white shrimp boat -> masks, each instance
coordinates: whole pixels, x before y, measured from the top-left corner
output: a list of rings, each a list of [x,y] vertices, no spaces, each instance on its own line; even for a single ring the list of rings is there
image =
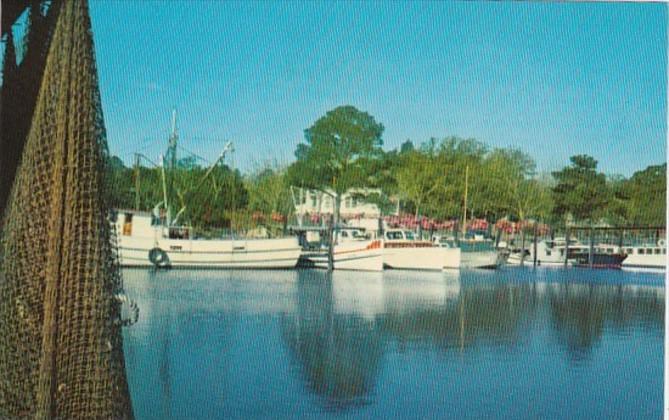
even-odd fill
[[[120,266],[125,267],[194,268],[239,269],[283,269],[296,267],[301,251],[297,237],[262,239],[235,238],[231,239],[194,239],[191,227],[179,226],[164,226],[151,213],[126,210],[116,211],[117,244]]]
[[[440,271],[446,269],[456,269],[460,267],[461,254],[459,248],[449,248],[436,246],[429,241],[424,241],[416,240],[413,232],[399,229],[391,229],[384,232],[383,257],[383,266],[390,269],[423,270]]]

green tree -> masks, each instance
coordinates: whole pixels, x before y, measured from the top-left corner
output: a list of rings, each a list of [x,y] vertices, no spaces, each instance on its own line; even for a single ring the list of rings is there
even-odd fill
[[[339,218],[342,194],[353,188],[367,187],[373,162],[381,158],[383,125],[375,121],[374,117],[351,106],[340,106],[328,112],[305,131],[305,142],[298,145],[295,153],[297,160],[289,167],[288,176],[292,185],[320,191],[333,197],[335,222],[339,223]]]
[[[561,219],[570,214],[576,221],[585,221],[592,222],[603,216],[609,200],[609,192],[605,175],[596,171],[597,162],[594,158],[586,155],[578,155],[570,157],[571,165],[552,173],[558,184],[553,189],[554,206],[553,211],[556,218]]]
[[[412,202],[414,207],[415,217],[418,218],[423,207],[430,198],[443,184],[444,172],[443,168],[429,150],[412,150],[407,152],[402,160],[402,164],[397,170],[396,177],[398,190],[401,198]]]
[[[636,225],[657,226],[661,226],[665,225],[666,210],[666,187],[667,163],[660,165],[652,165],[641,171],[635,172],[630,179],[623,183],[621,187],[622,195],[626,200],[626,215],[629,223]]]
[[[280,168],[276,164],[266,166],[248,178],[246,183],[246,187],[249,193],[248,209],[252,212],[260,212],[267,217],[273,214],[280,214],[286,221],[293,212],[294,208],[291,197],[290,187],[287,181],[285,169]],[[271,226],[271,220],[266,220],[266,223]]]

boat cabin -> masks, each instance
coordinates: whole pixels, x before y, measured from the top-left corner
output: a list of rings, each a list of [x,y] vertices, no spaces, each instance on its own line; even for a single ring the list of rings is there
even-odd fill
[[[434,245],[429,241],[424,241],[417,238],[416,237],[413,231],[397,229],[389,229],[384,232],[384,246],[387,248],[416,247],[433,247]]]
[[[634,247],[623,247],[622,250],[628,255],[666,255],[667,251],[665,246],[636,246]]]
[[[349,240],[366,240],[367,238],[362,230],[358,229],[341,229],[339,232],[339,239],[344,241]]]
[[[140,238],[154,238],[158,232],[162,232],[162,237],[172,239],[192,239],[191,227],[185,226],[172,226],[164,228],[160,217],[155,217],[152,213],[132,210],[117,210],[115,216],[116,231],[119,236],[128,236]]]

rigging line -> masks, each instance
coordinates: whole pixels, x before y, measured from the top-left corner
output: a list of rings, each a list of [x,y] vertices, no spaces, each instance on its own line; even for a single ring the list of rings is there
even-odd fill
[[[213,163],[209,160],[191,151],[180,145],[176,145],[178,146],[176,147],[192,155],[196,158],[201,160],[210,165]]]

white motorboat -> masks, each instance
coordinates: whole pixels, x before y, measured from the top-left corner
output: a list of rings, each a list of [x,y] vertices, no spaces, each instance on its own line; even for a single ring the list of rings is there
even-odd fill
[[[343,241],[335,245],[333,249],[333,270],[339,270],[372,271],[383,271],[383,246],[381,240],[370,240],[362,239]],[[319,252],[305,254],[304,256],[309,262],[312,267],[328,269],[328,257],[327,253],[322,250]]]
[[[564,266],[565,262],[565,251],[567,247],[565,238],[557,238],[550,240],[542,240],[537,243],[537,264],[543,266],[551,266],[555,267]],[[620,268],[621,262],[626,260],[626,256],[619,247],[605,244],[598,244],[593,247],[594,252],[592,264],[597,267]],[[567,264],[584,266],[589,264],[589,260],[590,246],[579,242],[574,239],[570,239],[568,249]],[[512,265],[519,265],[523,251],[519,249],[512,249],[506,263]],[[534,260],[533,249],[533,244],[526,244],[524,264],[533,264]]]
[[[432,238],[433,243],[441,248],[460,249],[460,268],[464,268],[468,269],[475,268],[496,268],[504,263],[504,259],[500,253],[495,249],[493,240],[485,239],[481,237],[477,237],[470,239],[464,239],[457,241],[453,238],[447,238],[436,235]]]
[[[393,269],[427,270],[440,271],[444,269],[456,269],[460,267],[460,250],[456,248],[449,248],[436,246],[429,241],[421,241],[416,239],[412,231],[397,229],[391,229],[384,232],[383,251],[383,263],[386,268]]]
[[[537,242],[537,264],[543,266],[555,267],[564,266],[565,262],[565,258],[566,238],[556,238],[544,240]],[[533,248],[533,243],[527,242],[525,250],[519,249],[511,249],[506,262],[510,265],[520,265],[522,255],[524,254],[524,264],[533,264],[534,259]],[[587,252],[589,247],[580,243],[574,239],[570,239],[569,244],[569,249],[570,253],[575,252]],[[570,256],[567,261],[569,265],[574,264],[577,260]]]
[[[622,268],[627,270],[646,271],[665,271],[667,264],[667,248],[664,240],[660,240],[655,244],[628,246],[624,246],[619,249],[628,256],[622,263]]]
[[[296,267],[301,251],[297,237],[262,239],[233,238],[229,239],[204,239],[194,238],[190,226],[165,226],[150,213],[123,210],[116,213],[117,244],[120,264],[125,267],[221,268],[240,269],[275,269]]]

